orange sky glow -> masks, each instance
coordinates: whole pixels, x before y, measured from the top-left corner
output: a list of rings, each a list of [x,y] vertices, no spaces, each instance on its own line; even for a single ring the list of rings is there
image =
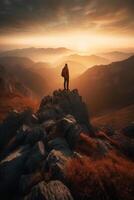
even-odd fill
[[[3,36],[0,40],[0,44],[19,47],[33,47],[31,46],[38,47],[61,47],[61,46],[72,49],[76,51],[83,52],[97,52],[107,50],[111,48],[111,49],[126,48],[133,48],[134,46],[134,37],[131,36],[125,37],[117,35],[106,35],[94,33],[90,34],[85,32],[80,31],[78,32],[72,32],[67,34],[63,33],[61,35],[61,33],[53,35],[46,35],[48,34],[42,35],[31,35],[33,34],[26,36],[27,35],[21,36]]]
[[[133,11],[134,5],[132,0],[126,0],[128,1],[120,0],[114,0],[110,1],[106,0],[64,0],[60,1],[50,0],[39,0],[29,1],[21,0],[17,1],[5,0],[1,0],[0,5],[0,47],[8,49],[16,48],[33,47],[64,47],[72,49],[77,51],[84,52],[94,52],[107,50],[114,49],[130,49],[134,48],[134,13]]]

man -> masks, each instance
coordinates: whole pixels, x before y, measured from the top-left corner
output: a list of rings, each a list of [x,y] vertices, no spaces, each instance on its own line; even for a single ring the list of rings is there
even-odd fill
[[[66,63],[63,69],[62,68],[61,76],[64,77],[64,89],[67,90],[65,89],[69,90],[69,71],[68,66]]]

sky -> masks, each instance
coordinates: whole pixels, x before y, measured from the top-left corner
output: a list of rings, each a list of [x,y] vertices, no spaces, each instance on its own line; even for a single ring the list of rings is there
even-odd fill
[[[104,51],[110,49],[134,49],[134,0],[0,0],[0,50],[7,49],[15,48],[34,47],[64,47],[83,52]]]

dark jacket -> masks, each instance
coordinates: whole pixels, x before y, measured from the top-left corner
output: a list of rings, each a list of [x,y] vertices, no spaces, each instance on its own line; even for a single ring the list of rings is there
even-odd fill
[[[67,66],[65,66],[62,70],[61,77],[62,75],[65,79],[69,79],[69,71]]]

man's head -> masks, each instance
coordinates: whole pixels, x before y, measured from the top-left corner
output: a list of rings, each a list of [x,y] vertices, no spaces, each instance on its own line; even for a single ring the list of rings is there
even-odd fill
[[[65,67],[68,68],[68,64],[66,62]]]

